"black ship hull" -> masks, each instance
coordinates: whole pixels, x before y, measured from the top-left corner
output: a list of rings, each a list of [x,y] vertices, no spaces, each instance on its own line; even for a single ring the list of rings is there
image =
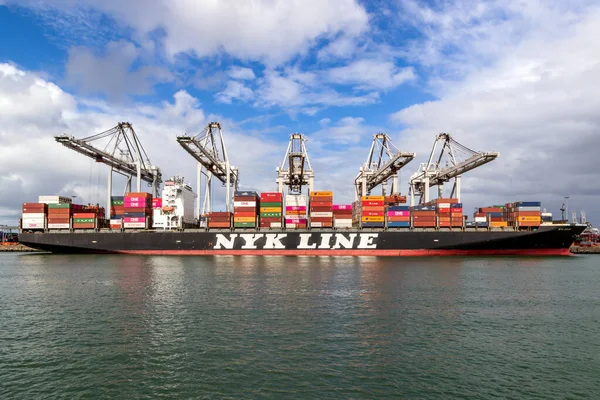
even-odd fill
[[[180,255],[264,255],[391,256],[464,255],[570,255],[569,249],[576,237],[586,228],[582,225],[542,225],[537,230],[527,231],[501,230],[497,231],[477,230],[455,230],[449,231],[421,230],[388,230],[384,231],[354,230],[314,230],[308,231],[276,230],[254,230],[218,231],[190,230],[182,232],[160,231],[121,232],[117,231],[89,232],[67,232],[19,233],[19,241],[32,248],[57,253],[102,253]]]

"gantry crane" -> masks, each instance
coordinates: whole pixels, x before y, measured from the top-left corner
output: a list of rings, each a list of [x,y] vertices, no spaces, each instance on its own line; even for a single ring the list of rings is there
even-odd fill
[[[305,143],[307,140],[303,134],[297,133],[290,134],[290,142],[283,160],[281,164],[276,170],[278,175],[277,177],[278,191],[282,193],[284,185],[288,187],[289,194],[301,194],[303,186],[308,185],[309,192],[314,190],[314,172],[310,163]]]
[[[461,176],[462,174],[494,160],[499,156],[499,152],[477,152],[470,149],[454,140],[449,133],[441,133],[437,135],[431,154],[427,163],[421,163],[419,169],[410,179],[410,196],[411,206],[415,206],[415,195],[420,196],[419,203],[425,203],[430,201],[429,188],[432,186],[438,186],[438,197],[443,197],[443,184],[454,178],[454,184],[450,196],[458,198],[459,203],[461,197],[460,190]],[[439,154],[435,153],[439,148]]]
[[[230,164],[221,126],[219,122],[210,122],[197,136],[178,136],[177,141],[197,162],[197,179],[198,201],[196,207],[197,218],[199,218],[206,212],[211,212],[211,185],[213,177],[221,181],[226,188],[226,211],[232,212],[232,193],[229,188],[233,187],[236,191],[238,187],[238,169]],[[201,179],[202,174],[207,178],[204,202],[202,209],[200,205]],[[207,171],[202,171],[204,167]]]
[[[381,184],[382,186],[382,195],[386,196],[387,184],[390,179],[392,179],[392,183],[391,194],[398,193],[398,171],[415,158],[415,153],[401,152],[392,143],[388,135],[383,133],[378,133],[373,135],[373,142],[366,162],[360,168],[359,173],[355,179],[355,200],[361,199],[360,197],[368,194],[376,187]]]
[[[120,122],[115,127],[100,133],[82,139],[78,139],[64,135],[55,136],[55,140],[66,147],[91,158],[98,162],[109,165],[106,213],[110,212],[112,191],[112,177],[114,171],[127,178],[125,192],[130,192],[132,177],[137,176],[137,192],[141,192],[141,181],[147,182],[152,188],[153,196],[156,197],[162,180],[162,175],[160,169],[151,163],[131,123],[127,122]],[[106,143],[102,150],[92,145],[94,143]]]

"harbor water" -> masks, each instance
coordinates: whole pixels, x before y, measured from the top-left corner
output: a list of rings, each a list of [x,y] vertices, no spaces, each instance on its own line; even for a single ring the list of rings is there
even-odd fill
[[[600,258],[591,254],[561,258],[427,258],[325,257],[176,257],[20,254],[0,254],[0,399],[81,398],[327,398],[462,399],[485,398],[530,399],[549,398],[600,399]]]

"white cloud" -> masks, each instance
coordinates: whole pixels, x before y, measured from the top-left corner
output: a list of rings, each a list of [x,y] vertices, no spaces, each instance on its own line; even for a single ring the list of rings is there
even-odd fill
[[[249,68],[234,66],[229,69],[229,76],[234,79],[241,80],[252,80],[256,78],[256,77],[253,70]]]
[[[518,42],[498,47],[492,56],[494,63],[471,72],[459,80],[438,79],[436,86],[440,99],[408,107],[393,114],[392,119],[407,127],[402,136],[402,142],[408,150],[417,152],[421,159],[428,154],[435,134],[442,131],[453,133],[458,141],[476,150],[498,151],[502,154],[497,161],[465,175],[463,186],[466,197],[473,206],[475,201],[499,203],[516,200],[541,200],[556,213],[563,196],[571,196],[571,207],[585,210],[598,222],[600,215],[591,196],[600,196],[600,191],[594,183],[600,179],[600,174],[594,169],[586,168],[589,162],[594,162],[600,143],[600,119],[597,111],[600,107],[600,100],[597,95],[600,85],[600,49],[594,44],[600,32],[597,21],[600,17],[600,7],[591,8],[574,15],[575,11],[565,14],[560,7],[530,14],[529,25],[536,26]],[[494,39],[484,35],[479,42],[469,43],[468,47],[492,47],[498,43]],[[552,29],[557,23],[561,25],[561,35],[557,36]],[[463,37],[460,29],[455,36]]]
[[[354,84],[363,89],[392,89],[406,82],[414,80],[416,77],[412,67],[400,68],[389,61],[383,61],[363,59],[342,67],[333,68],[327,71],[327,79],[331,82],[339,84]]]
[[[342,32],[350,36],[357,36],[368,28],[368,14],[356,0],[286,0],[282,1],[260,0],[241,2],[234,0],[218,1],[174,0],[157,0],[149,7],[146,1],[138,0],[124,1],[108,0],[100,2],[89,0],[84,2],[72,0],[60,0],[53,3],[53,7],[59,7],[64,13],[79,14],[87,7],[106,12],[133,27],[141,38],[161,28],[165,32],[164,45],[169,56],[191,52],[201,57],[224,52],[240,59],[263,61],[268,64],[279,64],[298,54],[304,53],[317,39],[334,36]],[[29,1],[32,6],[38,6],[37,2]]]
[[[67,83],[77,86],[83,94],[102,94],[113,100],[122,100],[128,95],[139,95],[148,94],[154,84],[172,80],[172,76],[166,69],[152,66],[144,66],[132,71],[132,64],[141,57],[140,50],[130,43],[122,42],[110,42],[106,48],[105,54],[95,54],[90,49],[82,47],[74,47],[69,50],[69,57],[66,67],[66,77]]]
[[[219,120],[222,124],[231,162],[240,168],[241,187],[272,189],[274,169],[285,149],[261,136],[249,135],[234,122],[214,115],[206,116],[195,98],[183,90],[176,93],[171,100],[155,106],[140,104],[116,108],[106,103],[78,98],[67,93],[55,84],[41,78],[34,73],[6,64],[0,64],[0,105],[4,111],[0,115],[0,199],[0,223],[17,223],[21,202],[36,201],[39,194],[77,195],[77,202],[105,202],[106,168],[99,164],[56,143],[53,136],[63,134],[80,138],[109,129],[121,121],[131,122],[152,162],[161,167],[164,177],[181,174],[189,181],[195,182],[195,161],[175,142],[175,137],[184,133],[192,135],[199,133],[208,121]],[[223,189],[215,185],[215,207],[223,199]],[[123,189],[115,187],[115,193]]]
[[[237,81],[229,81],[226,86],[224,90],[220,92],[215,95],[216,101],[219,102],[228,104],[232,103],[232,100],[237,99],[245,102],[254,99],[254,94],[252,90],[241,83]]]
[[[318,55],[319,59],[325,60],[332,59],[345,59],[350,58],[354,55],[357,50],[356,38],[350,37],[344,35],[334,40],[318,51]]]

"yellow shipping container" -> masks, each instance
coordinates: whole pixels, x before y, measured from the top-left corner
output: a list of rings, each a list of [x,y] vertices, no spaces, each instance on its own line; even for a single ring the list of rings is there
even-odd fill
[[[321,191],[317,192],[315,191],[311,191],[310,194],[311,198],[313,196],[333,196],[333,192],[331,191]]]
[[[234,222],[241,222],[239,223],[248,222],[255,222],[255,217],[235,217],[234,220]]]
[[[366,201],[384,201],[385,199],[385,197],[383,196],[363,196],[362,195],[361,200]]]
[[[361,218],[362,222],[384,222],[384,218],[386,217],[380,216],[368,216],[366,217],[364,216]]]
[[[261,213],[280,213],[282,212],[282,208],[280,207],[261,207],[260,210]]]
[[[492,221],[489,223],[490,227],[506,227],[508,226],[508,222],[504,221]]]
[[[541,221],[541,217],[535,216],[530,216],[526,217],[519,217],[518,220],[520,222],[539,222]]]

